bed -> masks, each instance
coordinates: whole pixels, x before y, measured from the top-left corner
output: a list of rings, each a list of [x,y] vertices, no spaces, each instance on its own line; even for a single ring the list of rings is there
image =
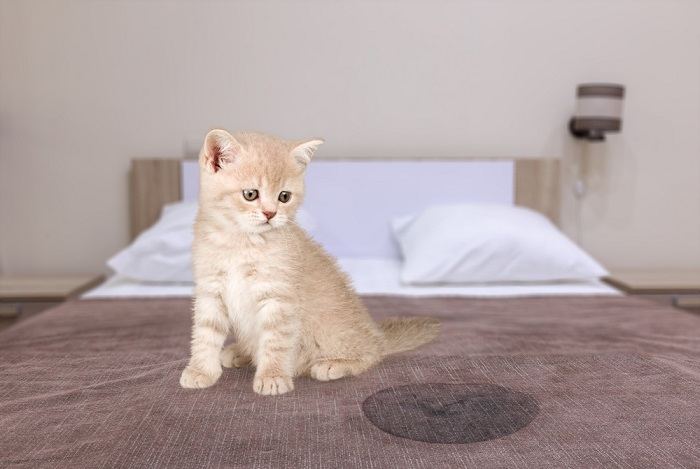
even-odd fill
[[[179,388],[178,377],[187,360],[191,309],[189,284],[153,285],[114,278],[86,295],[19,324],[0,334],[0,466],[7,467],[682,467],[697,467],[700,460],[700,321],[696,316],[643,300],[626,297],[601,284],[493,285],[407,287],[396,280],[396,258],[376,256],[396,247],[374,244],[378,252],[352,252],[344,240],[321,234],[356,282],[372,315],[378,319],[393,315],[431,315],[439,318],[444,328],[437,341],[419,349],[391,357],[363,375],[326,384],[299,377],[293,393],[273,398],[260,397],[251,390],[251,369],[226,370],[217,386],[196,392]],[[162,204],[186,198],[187,165],[173,160],[137,161],[132,179],[132,224],[134,236],[154,222]],[[503,166],[503,175],[478,176],[507,189],[496,195],[556,217],[557,168],[554,161],[532,160]]]

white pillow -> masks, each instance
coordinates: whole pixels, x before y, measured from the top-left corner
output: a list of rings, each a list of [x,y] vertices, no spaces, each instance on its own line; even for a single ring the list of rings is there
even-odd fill
[[[149,282],[193,282],[191,250],[193,239],[193,227],[198,205],[196,201],[169,204],[163,207],[160,218],[153,226],[143,232],[127,247],[107,261],[107,265],[119,275],[140,281]],[[314,222],[311,216],[301,208],[297,214],[297,223],[308,231],[313,230]]]
[[[404,258],[401,274],[402,283],[414,284],[514,282],[543,282],[573,280],[589,280],[607,275],[606,270],[563,234],[544,216],[531,210],[513,206],[486,204],[467,204],[430,207],[416,216],[393,219],[393,230]]]
[[[180,202],[164,206],[159,219],[155,224],[143,232],[127,247],[108,260],[107,265],[118,274],[135,280],[151,282],[193,282],[191,263],[191,250],[193,238],[193,226],[197,211],[197,201],[191,202]]]

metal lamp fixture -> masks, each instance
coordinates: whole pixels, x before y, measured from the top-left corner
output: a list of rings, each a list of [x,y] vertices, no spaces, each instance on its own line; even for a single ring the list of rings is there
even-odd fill
[[[569,130],[574,137],[591,141],[603,141],[607,132],[620,132],[622,124],[622,112],[625,89],[623,85],[606,83],[590,83],[578,85],[577,90],[577,106],[575,114],[569,121]]]

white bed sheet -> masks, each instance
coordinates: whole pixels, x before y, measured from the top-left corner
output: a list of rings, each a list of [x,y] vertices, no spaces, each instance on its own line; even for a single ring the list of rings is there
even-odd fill
[[[339,262],[343,270],[349,274],[358,293],[366,295],[401,295],[417,297],[440,296],[479,297],[516,297],[562,295],[620,295],[619,291],[601,281],[528,284],[503,284],[447,286],[409,286],[401,284],[399,280],[400,261],[392,259],[340,259]],[[176,297],[191,297],[193,290],[192,283],[174,284],[145,283],[114,275],[97,287],[83,294],[82,298],[91,299],[103,298]]]

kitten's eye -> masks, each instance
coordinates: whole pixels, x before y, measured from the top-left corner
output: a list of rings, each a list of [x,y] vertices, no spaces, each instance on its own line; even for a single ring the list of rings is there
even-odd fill
[[[252,201],[258,198],[258,190],[252,189],[247,189],[242,191],[244,199],[248,201]]]
[[[279,195],[278,200],[283,203],[287,203],[291,198],[291,193],[287,191],[281,191]]]

